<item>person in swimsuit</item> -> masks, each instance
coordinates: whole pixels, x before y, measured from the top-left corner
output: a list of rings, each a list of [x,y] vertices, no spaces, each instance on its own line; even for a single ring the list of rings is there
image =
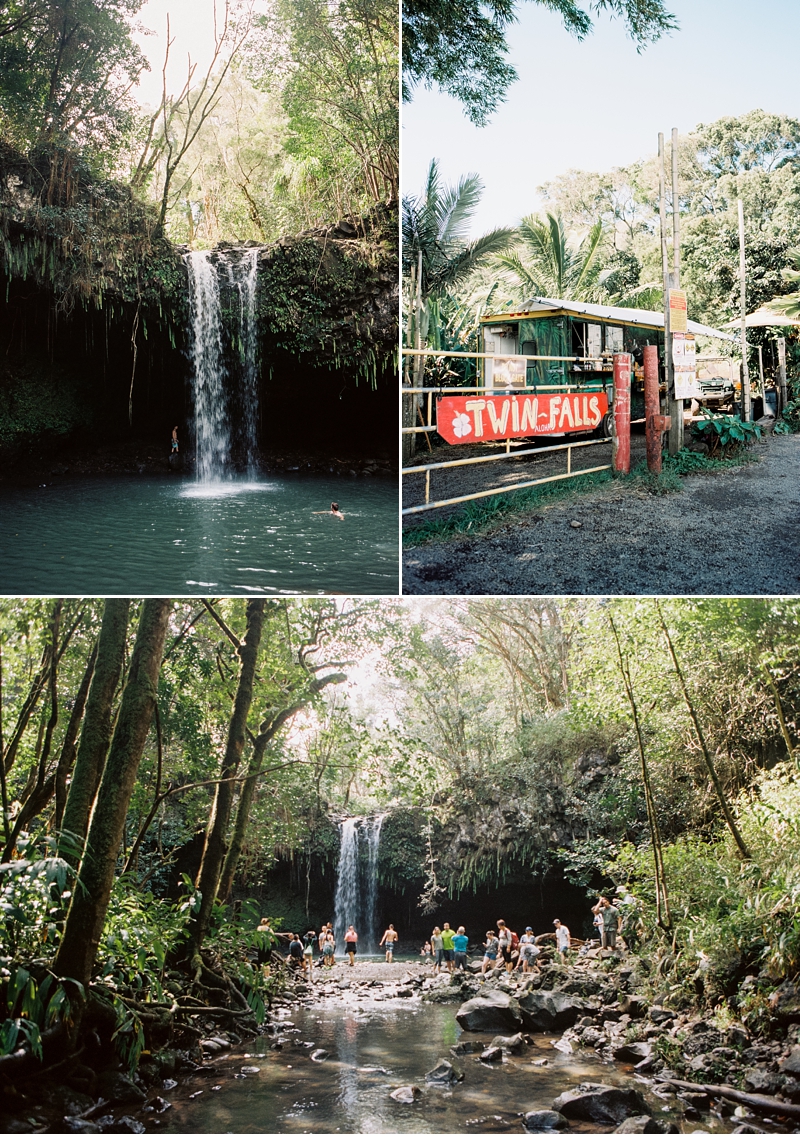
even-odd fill
[[[171,453],[179,453],[178,432],[178,427],[177,425],[173,427],[171,439]]]
[[[339,509],[338,503],[332,501],[330,511],[313,511],[313,515],[333,515],[342,521],[344,518],[344,514]]]
[[[323,959],[324,966],[328,968],[333,968],[335,961],[335,941],[333,935],[326,931],[324,934],[324,941],[322,945]]]
[[[358,935],[355,931],[354,926],[350,925],[345,935],[345,949],[350,958],[350,966],[353,967],[357,946]]]
[[[420,955],[424,964],[432,961],[432,946],[430,941],[426,941],[420,951]]]
[[[310,978],[313,978],[313,952],[317,939],[315,931],[309,929],[303,939],[303,970],[308,973]]]
[[[385,943],[385,962],[392,962],[394,946],[399,937],[393,925],[391,923],[384,934],[378,946],[383,946]]]

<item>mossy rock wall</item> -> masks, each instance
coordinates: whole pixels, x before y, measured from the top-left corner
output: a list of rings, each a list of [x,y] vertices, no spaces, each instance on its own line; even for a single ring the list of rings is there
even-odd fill
[[[56,151],[25,157],[0,143],[0,427],[0,462],[7,463],[46,444],[134,438],[167,439],[176,421],[187,439],[191,424],[190,374],[187,351],[188,281],[183,252],[159,234],[153,210],[124,186],[99,180],[74,156]],[[274,447],[335,454],[339,451],[394,454],[396,434],[397,270],[397,210],[390,207],[373,215],[281,240],[259,254],[260,416],[259,437],[263,455]]]

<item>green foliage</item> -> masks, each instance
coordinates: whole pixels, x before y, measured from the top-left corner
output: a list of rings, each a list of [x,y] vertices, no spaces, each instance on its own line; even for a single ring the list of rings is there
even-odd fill
[[[22,856],[15,860],[0,865],[0,910],[3,914],[0,929],[0,952],[9,956],[31,958],[52,952],[59,938],[59,925],[71,894],[68,885],[72,877],[72,871],[66,861],[52,855],[36,858],[36,849],[32,844],[26,849],[24,840],[19,843]],[[53,842],[48,841],[48,852],[53,852]],[[30,860],[24,854],[27,850],[34,855]]]
[[[671,455],[667,452],[662,453],[662,469],[677,475],[682,476],[705,472],[712,473],[727,469],[732,465],[741,465],[757,460],[755,456],[749,453],[740,451],[729,458],[712,458],[705,454],[683,448],[675,455]]]
[[[761,428],[757,423],[742,420],[735,416],[717,413],[704,409],[702,419],[693,425],[698,434],[706,436],[710,443],[710,456],[719,453],[722,457],[738,453],[742,447],[750,444],[761,437]]]

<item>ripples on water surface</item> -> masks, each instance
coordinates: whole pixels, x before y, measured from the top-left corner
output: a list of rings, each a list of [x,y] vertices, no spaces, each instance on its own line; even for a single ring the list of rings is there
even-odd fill
[[[207,485],[184,480],[141,477],[68,480],[37,488],[16,488],[0,490],[0,593],[100,594],[279,594],[301,592],[397,593],[398,586],[398,496],[396,483],[389,478],[343,483],[341,479],[309,476]],[[313,510],[327,510],[334,499],[346,516],[343,522],[329,515],[314,516]]]
[[[520,1114],[533,1109],[549,1109],[555,1096],[584,1080],[637,1087],[649,1098],[655,1116],[676,1120],[669,1106],[617,1064],[603,1064],[591,1050],[567,1056],[553,1049],[548,1039],[538,1035],[536,1045],[499,1065],[481,1063],[475,1054],[452,1060],[448,1049],[463,1035],[455,1020],[456,1006],[412,1003],[405,999],[383,1003],[364,998],[360,1007],[352,1008],[322,1004],[311,1009],[292,1008],[289,1015],[296,1029],[289,1037],[324,1048],[331,1056],[323,1062],[311,1062],[308,1050],[269,1051],[269,1038],[250,1042],[245,1055],[229,1056],[215,1063],[213,1072],[182,1087],[172,1109],[164,1115],[163,1128],[171,1132],[224,1133],[443,1133],[524,1132]],[[455,1061],[465,1073],[465,1080],[451,1090],[427,1085],[423,1079],[441,1057]],[[391,1090],[407,1083],[423,1087],[423,1097],[412,1105],[398,1104],[388,1097]],[[734,1125],[711,1117],[704,1132],[730,1131]],[[594,1124],[571,1121],[571,1133],[598,1132]],[[491,1035],[463,1034],[464,1038],[491,1040]],[[239,1074],[242,1066],[258,1067],[258,1073]],[[548,1066],[534,1067],[533,1060],[547,1058]],[[187,1095],[202,1090],[192,1101]]]

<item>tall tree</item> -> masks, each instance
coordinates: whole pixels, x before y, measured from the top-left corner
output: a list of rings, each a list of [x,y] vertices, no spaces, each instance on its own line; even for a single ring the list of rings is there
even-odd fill
[[[190,928],[189,948],[193,965],[198,972],[202,967],[200,951],[217,897],[220,878],[223,869],[229,825],[235,793],[234,780],[237,776],[247,737],[247,721],[252,702],[259,648],[262,634],[266,602],[262,599],[254,599],[247,602],[245,639],[236,645],[241,665],[233,709],[229,724],[225,749],[220,766],[214,801],[207,827],[201,863],[195,884],[201,895],[200,906],[193,918]]]
[[[97,655],[78,748],[73,775],[67,796],[61,823],[62,834],[59,839],[59,852],[65,859],[77,866],[87,829],[91,810],[100,782],[111,738],[113,702],[123,665],[131,600],[127,598],[109,598],[105,602],[97,649]]]
[[[165,599],[144,600],[131,662],[109,753],[93,811],[84,854],[78,874],[53,968],[57,975],[74,980],[86,987],[91,977],[110,897],[129,804],[143,750],[152,720],[163,649],[172,603]]]
[[[507,271],[513,279],[520,297],[542,296],[578,301],[598,300],[600,273],[603,267],[603,225],[598,220],[582,238],[568,232],[561,216],[548,212],[543,219],[532,213],[520,222],[518,245],[514,250],[498,255],[498,261]]]

